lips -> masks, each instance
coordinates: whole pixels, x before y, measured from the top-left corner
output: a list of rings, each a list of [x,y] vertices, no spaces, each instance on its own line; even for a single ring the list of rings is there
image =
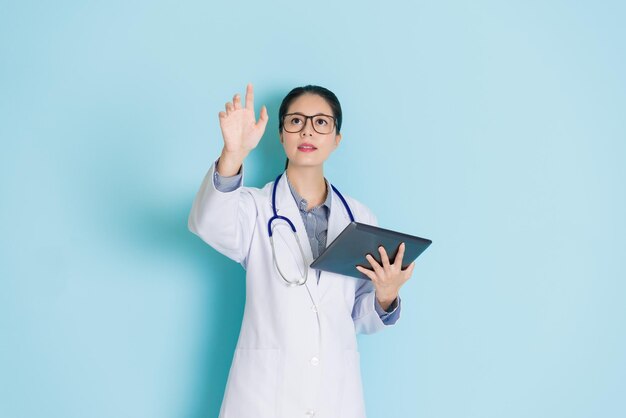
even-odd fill
[[[303,143],[298,146],[298,149],[302,151],[312,151],[317,149],[316,147],[311,144],[307,143]]]

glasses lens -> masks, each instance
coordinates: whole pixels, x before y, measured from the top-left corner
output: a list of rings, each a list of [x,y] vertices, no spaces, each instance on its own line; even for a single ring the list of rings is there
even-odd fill
[[[334,120],[332,117],[321,115],[313,117],[313,124],[314,128],[318,133],[323,134],[328,134],[332,132],[334,128]]]
[[[284,128],[287,132],[294,133],[301,131],[306,121],[305,117],[298,115],[287,115],[284,119]]]

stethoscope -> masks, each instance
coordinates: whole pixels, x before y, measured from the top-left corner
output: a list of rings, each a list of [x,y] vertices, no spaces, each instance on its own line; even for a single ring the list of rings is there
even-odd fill
[[[276,207],[276,195],[277,185],[283,173],[281,173],[276,179],[273,185],[272,194],[272,201],[273,217],[270,218],[268,222],[268,232],[272,250],[272,255],[274,263],[280,275],[287,285],[291,287],[300,286],[306,283],[308,276],[308,268],[303,250],[294,225],[288,217],[278,215]],[[273,231],[274,227],[272,225],[273,221],[277,220],[281,219],[287,222],[290,226],[297,243],[302,257],[304,268],[304,275],[294,280],[287,279],[277,263],[276,255],[273,238]],[[339,197],[343,204],[350,218],[351,222],[354,222],[354,217],[350,208],[346,201],[340,192],[331,184],[332,188]]]

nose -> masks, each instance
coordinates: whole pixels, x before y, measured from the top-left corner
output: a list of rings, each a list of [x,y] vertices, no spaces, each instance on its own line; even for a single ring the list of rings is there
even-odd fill
[[[311,117],[307,117],[305,121],[305,123],[301,131],[301,135],[304,136],[312,136],[314,131],[313,126],[313,122]],[[310,124],[309,126],[309,122],[310,120]]]

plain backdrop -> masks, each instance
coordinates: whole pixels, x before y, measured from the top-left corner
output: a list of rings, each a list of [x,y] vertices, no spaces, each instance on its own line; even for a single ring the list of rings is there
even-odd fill
[[[256,109],[266,103],[271,118],[263,140],[247,161],[246,186],[261,187],[283,170],[285,157],[277,136],[277,106],[291,87],[312,83],[335,91],[344,109],[343,142],[325,165],[325,175],[338,189],[370,206],[382,226],[430,238],[434,244],[419,258],[412,279],[402,288],[403,310],[398,325],[371,336],[358,336],[368,417],[479,418],[616,418],[626,416],[626,221],[626,50],[626,8],[621,1],[321,1],[314,2],[270,1],[0,1],[0,416],[8,418],[188,418],[217,417],[243,313],[245,273],[241,266],[222,256],[187,230],[187,218],[196,190],[223,145],[216,114],[250,81],[256,86]]]

